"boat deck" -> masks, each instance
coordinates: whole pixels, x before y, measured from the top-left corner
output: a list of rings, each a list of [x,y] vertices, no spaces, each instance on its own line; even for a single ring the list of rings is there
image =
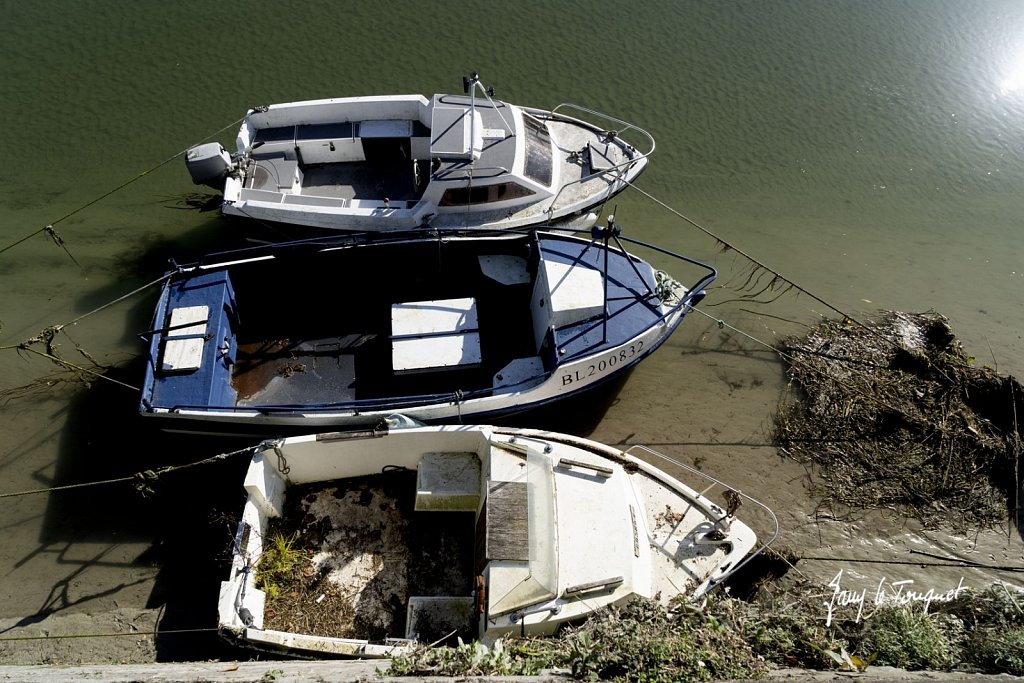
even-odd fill
[[[369,162],[351,162],[315,165],[304,167],[301,189],[301,195],[328,197],[348,200],[401,201],[416,203],[422,195],[426,184],[422,181],[417,188],[416,179],[419,173],[413,161],[403,161],[385,164],[376,164]]]
[[[709,535],[714,529],[714,522],[708,519],[705,512],[643,472],[635,472],[630,475],[639,491],[645,506],[652,557],[652,595],[672,596],[690,591],[700,585],[722,566],[734,547],[730,541],[714,541]]]
[[[324,632],[307,632],[312,635],[379,640],[406,635],[407,606],[411,598],[450,598],[449,603],[471,607],[454,613],[461,638],[475,638],[476,628],[472,606],[473,585],[474,512],[415,511],[416,471],[398,469],[369,477],[296,486],[289,489],[284,515],[278,528],[287,538],[296,533],[302,548],[311,552],[310,566],[298,570],[316,578],[297,600],[308,604],[268,604],[264,628],[287,630],[286,623],[276,624],[274,618],[286,622],[295,610],[307,612],[330,608],[332,617],[319,623]],[[451,628],[439,634],[429,631],[418,634],[425,643],[450,635]],[[451,614],[444,627],[450,627]]]
[[[423,263],[423,251],[406,254],[399,248],[372,252],[373,256],[339,261],[337,267],[308,267],[298,258],[294,270],[278,271],[273,283],[258,273],[232,275],[240,302],[237,358],[232,368],[232,383],[237,393],[237,406],[325,405],[356,400],[492,389],[496,375],[514,359],[537,357],[530,310],[531,283],[502,284],[483,274],[475,252],[459,253],[458,248],[447,248],[438,262]],[[473,299],[479,335],[479,362],[401,372],[396,370],[393,332],[392,305],[404,302],[449,300],[457,298]]]

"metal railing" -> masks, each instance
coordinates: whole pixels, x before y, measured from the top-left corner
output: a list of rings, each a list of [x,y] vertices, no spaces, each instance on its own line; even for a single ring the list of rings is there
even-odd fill
[[[624,141],[625,145],[637,152],[636,156],[606,169],[600,170],[563,185],[552,199],[546,211],[550,218],[554,214],[558,201],[567,188],[587,182],[595,178],[611,174],[615,176],[606,192],[609,197],[617,192],[617,185],[628,186],[628,180],[624,178],[625,172],[640,161],[649,157],[654,152],[656,145],[654,138],[650,133],[636,125],[600,112],[572,103],[561,103],[551,110],[551,116],[559,115],[560,110],[574,110],[592,116],[609,123],[620,124],[623,128],[611,129],[580,118],[562,113],[562,117],[579,122],[599,130],[604,130],[614,138],[619,138],[628,131],[635,131],[647,139],[650,148],[646,151],[642,151],[636,146]]]
[[[739,498],[756,506],[766,513],[773,527],[767,540],[763,540],[761,534],[755,532],[760,545],[754,552],[750,553],[724,574],[711,581],[708,587],[708,591],[721,584],[765,550],[778,538],[780,529],[778,519],[774,512],[766,505],[758,500],[699,470],[645,445],[637,444],[623,452],[629,456],[633,450],[639,450],[649,455],[663,460],[693,476],[708,482],[708,486],[702,490],[696,492],[702,497],[706,497],[709,492],[717,488],[735,493]],[[731,512],[727,511],[727,516],[731,516]]]

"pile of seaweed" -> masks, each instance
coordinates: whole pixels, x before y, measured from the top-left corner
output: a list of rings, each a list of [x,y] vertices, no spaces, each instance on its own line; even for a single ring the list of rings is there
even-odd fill
[[[994,525],[1016,517],[1020,479],[1022,396],[1020,383],[989,368],[976,366],[952,332],[946,318],[934,312],[911,314],[888,311],[862,323],[826,320],[804,336],[785,340],[779,349],[786,360],[791,389],[776,417],[774,441],[786,454],[813,467],[814,493],[838,515],[854,510],[887,508],[930,525],[964,529]]]

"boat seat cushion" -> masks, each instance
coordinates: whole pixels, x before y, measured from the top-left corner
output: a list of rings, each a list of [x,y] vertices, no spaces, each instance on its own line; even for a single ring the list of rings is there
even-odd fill
[[[468,297],[453,299],[400,303],[392,305],[392,354],[393,370],[397,373],[415,372],[480,365],[481,360],[480,341],[475,299]]]
[[[164,337],[165,341],[161,369],[166,372],[194,371],[201,367],[209,314],[209,306],[199,305],[197,306],[183,306],[175,308],[171,311],[169,328]]]

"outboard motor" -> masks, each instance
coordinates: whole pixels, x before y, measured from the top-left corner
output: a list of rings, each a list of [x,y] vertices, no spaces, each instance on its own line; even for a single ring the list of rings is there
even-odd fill
[[[231,157],[221,144],[214,142],[194,146],[186,152],[186,165],[194,183],[198,185],[203,184],[218,190],[223,189],[224,179],[233,168]]]

